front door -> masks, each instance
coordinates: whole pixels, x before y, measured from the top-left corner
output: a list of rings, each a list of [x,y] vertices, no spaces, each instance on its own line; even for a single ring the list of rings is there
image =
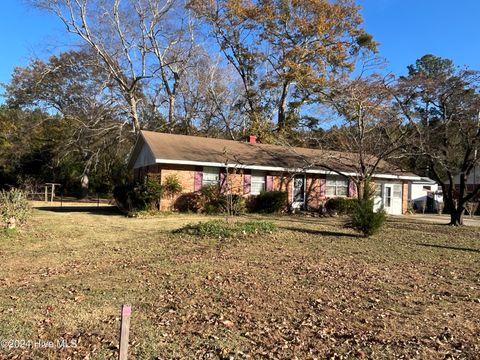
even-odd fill
[[[300,208],[304,208],[305,204],[305,176],[303,175],[295,175],[294,177],[293,188],[293,197],[292,208],[296,209]]]
[[[393,185],[391,184],[384,184],[383,201],[384,208],[387,213],[390,214],[392,213],[393,192]]]
[[[402,214],[402,185],[398,183],[376,183],[375,186],[374,209],[376,211],[382,208],[389,214],[398,215]]]
[[[377,211],[383,208],[383,202],[384,204],[383,195],[384,193],[383,188],[383,184],[381,183],[375,183],[375,187],[374,206],[374,211]]]

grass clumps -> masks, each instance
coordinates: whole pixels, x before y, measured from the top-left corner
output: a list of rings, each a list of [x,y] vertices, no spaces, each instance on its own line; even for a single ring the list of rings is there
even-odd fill
[[[211,221],[201,222],[194,224],[190,223],[174,232],[204,237],[228,238],[247,235],[258,235],[271,234],[277,230],[277,226],[273,223],[269,221],[260,221],[256,220],[248,221],[228,222],[224,220],[209,220]]]
[[[19,189],[13,188],[7,191],[3,189],[0,193],[0,223],[3,223],[3,227],[10,230],[15,229],[19,225],[25,224],[31,215],[31,208],[27,198],[27,194]]]

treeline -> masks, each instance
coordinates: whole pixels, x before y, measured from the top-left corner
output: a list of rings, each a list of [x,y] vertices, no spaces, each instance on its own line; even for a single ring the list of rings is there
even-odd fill
[[[24,141],[33,144],[20,149],[44,167],[37,170],[18,161],[8,161],[3,167],[4,182],[17,184],[25,181],[25,177],[41,181],[57,181],[73,186],[81,181],[95,187],[114,183],[113,163],[124,164],[135,134],[141,129],[228,138],[238,140],[249,134],[256,134],[263,143],[278,140],[296,144],[317,143],[311,132],[322,132],[318,126],[320,118],[314,114],[320,93],[350,74],[359,59],[375,51],[377,45],[363,29],[358,7],[351,1],[330,2],[321,0],[290,2],[192,1],[187,3],[174,0],[134,0],[54,1],[34,0],[32,5],[56,15],[68,31],[80,40],[80,47],[51,57],[48,61],[33,59],[29,66],[16,69],[6,89],[7,102],[2,111],[7,118],[13,114],[33,120],[16,126],[48,128],[43,138],[50,148],[41,150],[40,134],[24,131]],[[9,147],[7,138],[2,147],[7,160]]]
[[[263,142],[316,147],[350,152],[356,156],[353,181],[360,187],[368,182],[384,159],[441,183],[449,207],[461,212],[467,202],[473,199],[480,190],[467,191],[465,180],[479,160],[479,77],[476,71],[457,67],[449,60],[427,54],[409,67],[407,76],[384,75],[384,61],[377,55],[377,43],[363,28],[358,6],[351,0],[334,1],[322,0],[280,1],[194,0],[186,3],[173,0],[98,0],[58,1],[34,0],[34,5],[54,14],[64,23],[66,30],[80,41],[80,47],[51,57],[48,61],[33,60],[28,66],[16,69],[6,87],[6,103],[1,109],[2,184],[23,184],[29,181],[56,181],[84,193],[87,188],[108,191],[126,176],[125,163],[139,129],[241,140],[253,133]],[[460,191],[456,193],[451,180],[460,173]],[[316,163],[328,169],[329,160],[327,156]]]

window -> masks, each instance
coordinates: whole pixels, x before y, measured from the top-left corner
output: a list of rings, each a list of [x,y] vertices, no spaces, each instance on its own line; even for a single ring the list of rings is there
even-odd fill
[[[339,176],[329,176],[326,180],[326,195],[329,196],[347,196],[348,194],[348,181],[346,178]]]
[[[265,191],[265,173],[261,172],[252,172],[251,181],[251,194],[253,195],[257,195],[259,194],[263,191]]]
[[[202,187],[205,186],[218,185],[219,183],[219,168],[211,167],[205,167],[203,168]]]
[[[387,207],[391,207],[392,193],[392,188],[389,186],[385,186],[385,195],[384,206]]]
[[[393,197],[397,199],[401,199],[402,197],[402,185],[400,184],[394,184],[393,187]]]

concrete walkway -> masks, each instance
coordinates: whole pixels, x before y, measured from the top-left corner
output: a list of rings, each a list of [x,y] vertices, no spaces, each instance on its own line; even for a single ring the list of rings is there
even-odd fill
[[[450,215],[426,214],[410,214],[408,215],[404,215],[398,216],[404,219],[408,219],[416,221],[421,221],[433,223],[448,224],[450,221]],[[465,214],[464,219],[464,224],[470,226],[480,226],[480,217],[478,216],[471,217]]]

